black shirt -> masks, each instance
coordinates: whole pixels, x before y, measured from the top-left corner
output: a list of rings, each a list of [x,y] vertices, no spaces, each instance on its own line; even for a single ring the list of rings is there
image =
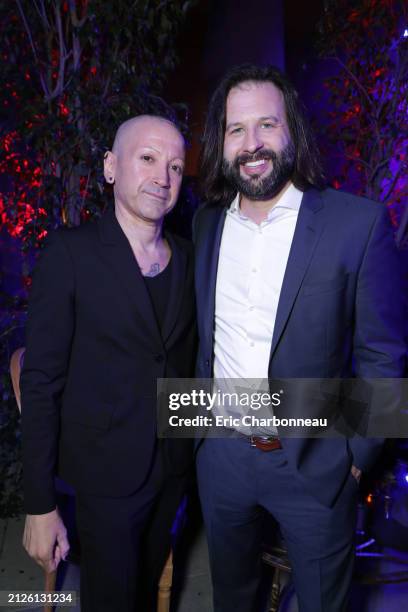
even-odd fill
[[[166,307],[170,293],[172,270],[172,257],[171,257],[168,264],[164,270],[155,276],[145,276],[143,277],[150,296],[153,308],[160,331],[162,331],[163,327],[166,310]]]

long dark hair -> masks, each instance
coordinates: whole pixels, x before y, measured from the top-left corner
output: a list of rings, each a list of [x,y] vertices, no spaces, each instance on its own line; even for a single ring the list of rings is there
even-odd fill
[[[304,191],[312,186],[318,189],[323,189],[326,184],[319,153],[302,105],[299,99],[296,89],[283,73],[275,67],[271,66],[262,67],[250,64],[244,64],[233,68],[225,75],[214,92],[209,105],[200,155],[200,185],[201,193],[205,200],[227,204],[235,197],[236,193],[223,176],[222,169],[227,97],[230,90],[244,82],[272,82],[282,93],[284,98],[287,120],[291,138],[295,148],[295,161],[293,173],[291,180],[298,189]]]

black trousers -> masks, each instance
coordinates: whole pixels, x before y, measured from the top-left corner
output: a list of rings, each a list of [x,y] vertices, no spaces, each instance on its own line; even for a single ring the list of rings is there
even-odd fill
[[[159,551],[145,550],[151,544],[148,534],[150,529],[155,530],[154,519],[166,490],[164,472],[160,453],[156,452],[151,471],[143,486],[129,497],[113,498],[92,496],[76,493],[76,517],[78,534],[80,545],[81,582],[80,593],[82,612],[147,612],[154,609],[157,592],[157,585],[162,565],[167,557],[170,541],[171,516],[168,516],[167,525],[160,525],[164,533],[168,533],[168,537],[161,540]],[[141,588],[141,570],[149,580],[144,579],[144,589]],[[152,568],[152,558],[156,566]]]

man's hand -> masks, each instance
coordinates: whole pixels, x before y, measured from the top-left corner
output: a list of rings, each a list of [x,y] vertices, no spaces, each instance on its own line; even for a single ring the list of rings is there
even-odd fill
[[[362,471],[356,467],[357,466],[352,465],[351,470],[351,472],[354,478],[356,479],[357,483],[359,483],[361,478]]]
[[[69,550],[69,544],[65,527],[57,509],[48,513],[40,515],[27,515],[23,537],[23,545],[28,554],[48,573],[56,570],[60,561],[65,558]]]

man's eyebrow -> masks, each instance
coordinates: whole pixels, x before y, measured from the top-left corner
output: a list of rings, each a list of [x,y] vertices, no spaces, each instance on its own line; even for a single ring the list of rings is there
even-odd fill
[[[159,154],[160,156],[161,152],[161,151],[153,146],[149,145],[142,145],[141,144],[140,149],[148,149],[153,151]],[[177,155],[170,159],[171,162],[178,160],[181,161],[183,165],[185,164],[185,160],[184,158]]]
[[[281,119],[280,119],[274,115],[269,115],[267,116],[263,116],[259,118],[259,121],[263,121],[270,120],[276,123],[281,123]],[[231,122],[226,125],[226,130],[228,130],[233,127],[236,126],[242,125],[242,122],[238,121],[234,122]]]
[[[241,125],[242,122],[231,122],[226,125],[226,130],[230,129],[231,127]]]
[[[156,152],[156,153],[161,154],[161,151],[153,146],[149,145],[142,145],[141,144],[140,149],[149,149]],[[177,159],[184,162],[184,158],[177,155],[176,156],[172,158],[172,161]]]
[[[270,120],[274,122],[279,123],[281,122],[281,119],[274,115],[269,115],[260,118],[260,121],[263,121]]]

